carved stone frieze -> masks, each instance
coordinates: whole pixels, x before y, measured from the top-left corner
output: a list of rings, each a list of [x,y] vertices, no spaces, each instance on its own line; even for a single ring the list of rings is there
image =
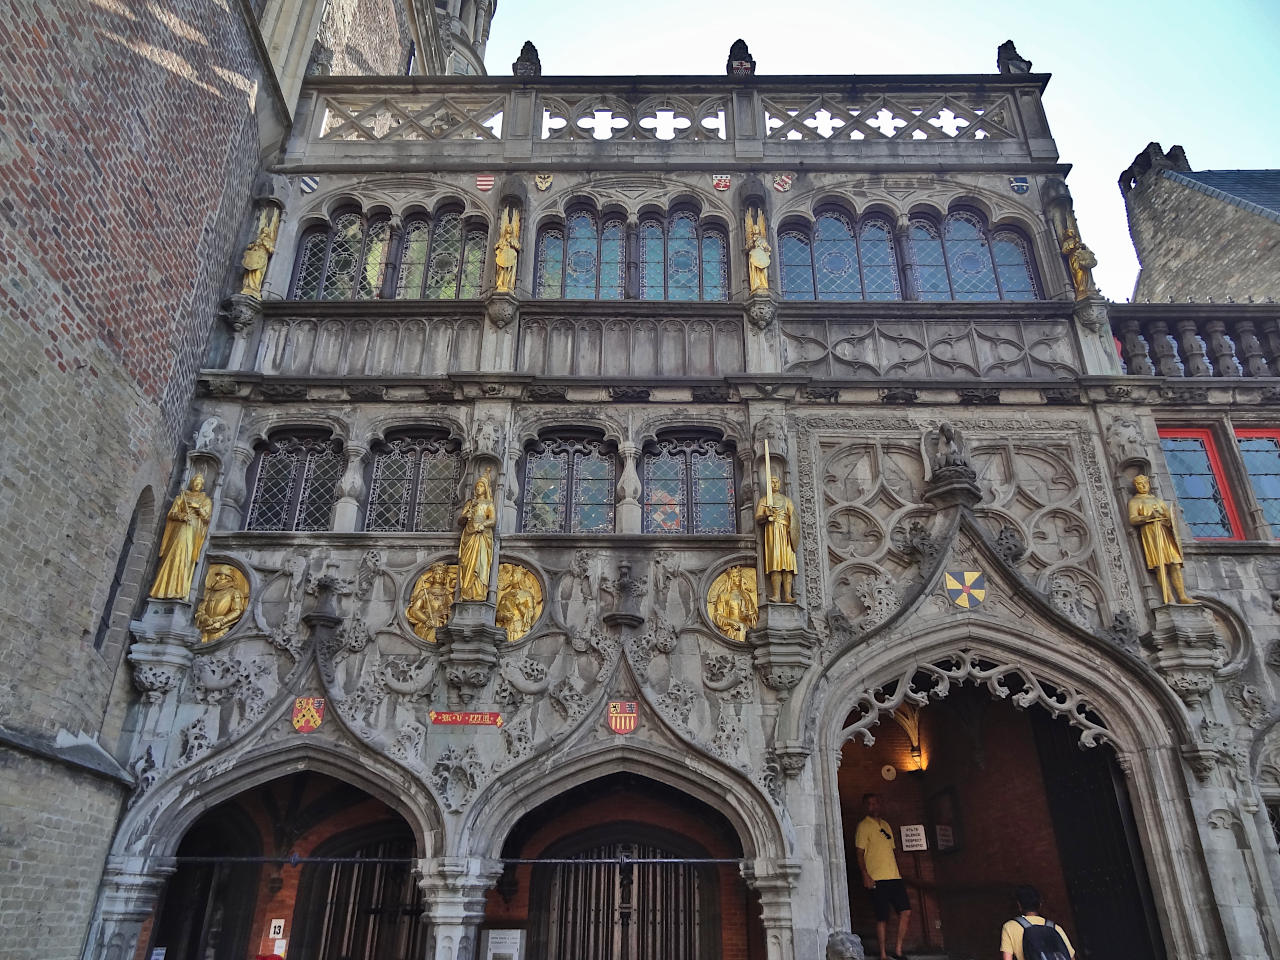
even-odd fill
[[[480,787],[485,768],[473,745],[464,750],[454,745],[448,745],[431,767],[431,780],[446,809],[450,812],[459,812],[465,808]]]

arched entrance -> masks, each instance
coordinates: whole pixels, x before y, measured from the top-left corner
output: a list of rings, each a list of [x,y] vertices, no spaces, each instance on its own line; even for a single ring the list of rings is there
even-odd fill
[[[235,960],[276,954],[319,960],[407,960],[424,956],[426,939],[422,894],[411,871],[418,855],[412,829],[396,811],[358,788],[323,774],[301,772],[255,786],[207,812],[191,826],[176,851],[177,870],[169,882],[150,935],[147,948],[165,947],[165,960]]]
[[[491,931],[521,931],[528,960],[718,960],[736,958],[755,960],[764,956],[758,901],[743,881],[739,867],[743,853],[741,841],[724,816],[706,804],[668,786],[635,774],[619,773],[580,785],[534,808],[512,827],[503,846],[504,874],[488,898],[484,927]]]
[[[912,913],[907,942],[909,951],[959,957],[990,955],[997,949],[1000,925],[1013,915],[1011,892],[1017,884],[1032,883],[1044,894],[1044,914],[1065,926],[1079,954],[1100,960],[1155,960],[1164,956],[1152,898],[1126,786],[1110,745],[1081,749],[1080,731],[1038,706],[1023,711],[972,686],[959,686],[921,708],[907,703],[882,716],[871,747],[852,740],[844,745],[838,777],[853,930],[861,934],[874,956],[876,922],[860,876],[854,838],[867,792],[880,795],[883,816],[894,829],[899,869],[907,884]],[[908,850],[913,832],[925,849]]]

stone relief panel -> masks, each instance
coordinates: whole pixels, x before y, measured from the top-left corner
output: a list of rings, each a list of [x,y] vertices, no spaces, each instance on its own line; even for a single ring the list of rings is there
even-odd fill
[[[684,377],[715,377],[744,372],[744,340],[741,320],[667,319],[596,320],[592,318],[558,319],[525,317],[519,331],[518,370],[522,373],[551,376]]]
[[[290,377],[366,376],[440,376],[450,372],[478,369],[482,320],[458,317],[401,317],[369,320],[365,319],[273,315],[266,318],[255,370],[267,375]]]

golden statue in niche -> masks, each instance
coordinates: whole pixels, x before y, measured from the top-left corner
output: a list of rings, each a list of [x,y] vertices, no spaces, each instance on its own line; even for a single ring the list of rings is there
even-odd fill
[[[487,599],[494,548],[494,532],[496,517],[490,481],[491,470],[477,479],[473,487],[473,495],[463,507],[460,517],[463,527],[459,547],[459,571],[460,599],[464,601],[483,601]]]
[[[506,207],[501,223],[499,236],[495,248],[495,263],[496,267],[495,290],[499,292],[512,292],[515,287],[519,249],[520,212],[515,206]]]
[[[448,621],[458,580],[458,565],[440,562],[432,565],[421,575],[415,584],[406,613],[416,635],[428,642],[436,642],[435,629]]]
[[[771,248],[767,242],[767,229],[763,211],[753,208],[746,213],[746,243],[749,283],[749,292],[754,293],[767,290],[769,285],[768,271],[771,261]]]
[[[740,642],[745,642],[747,630],[754,627],[758,620],[758,598],[756,569],[748,566],[734,566],[724,571],[712,582],[707,599],[708,616],[719,631],[731,639]]]
[[[1196,602],[1186,594],[1183,579],[1183,555],[1177,531],[1167,503],[1151,493],[1150,479],[1140,473],[1133,481],[1135,492],[1128,505],[1129,522],[1139,530],[1145,560],[1149,569],[1157,571],[1164,604],[1172,603],[1175,595],[1179,604],[1190,604]]]
[[[1096,256],[1083,242],[1075,225],[1072,221],[1066,228],[1061,243],[1061,253],[1066,257],[1076,300],[1082,300],[1097,293],[1092,277],[1092,269],[1097,266]]]
[[[766,494],[758,502],[755,514],[757,525],[762,526],[764,537],[762,560],[764,570],[769,579],[770,588],[769,603],[796,603],[793,593],[794,576],[797,570],[796,550],[797,544],[797,519],[793,501],[781,493],[780,478],[771,475],[766,477]]]
[[[271,256],[275,251],[280,222],[280,210],[273,205],[262,210],[259,216],[258,228],[255,237],[246,248],[242,257],[243,276],[240,294],[260,298],[266,271]]]
[[[528,633],[541,615],[543,608],[543,597],[540,583],[532,571],[518,564],[500,563],[498,573],[498,586],[496,623],[507,631],[508,641],[514,642]]]
[[[191,590],[193,577],[206,536],[211,517],[211,500],[203,491],[205,481],[201,474],[196,473],[189,482],[189,487],[176,496],[168,512],[159,552],[160,562],[149,594],[151,598],[187,600]]]
[[[206,575],[204,595],[194,614],[194,623],[201,632],[201,642],[207,643],[218,639],[227,634],[241,618],[247,608],[249,589],[247,580],[241,569],[229,564],[214,563],[210,565]]]

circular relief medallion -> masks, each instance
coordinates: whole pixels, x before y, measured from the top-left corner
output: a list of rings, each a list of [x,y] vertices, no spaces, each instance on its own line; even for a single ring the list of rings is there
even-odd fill
[[[504,628],[509,642],[514,642],[527,635],[542,614],[544,604],[541,585],[533,571],[519,564],[500,563],[498,573],[497,613],[496,618],[497,625]]]
[[[205,579],[204,594],[195,612],[194,622],[201,633],[201,641],[205,643],[214,641],[227,634],[243,615],[247,608],[249,596],[249,585],[245,575],[237,566],[224,563],[212,563],[208,568]]]
[[[406,615],[416,635],[428,642],[436,642],[435,629],[447,622],[456,592],[458,577],[458,565],[439,562],[432,565],[418,578],[413,589]]]
[[[757,573],[754,567],[741,565],[729,568],[716,577],[708,591],[707,602],[708,617],[723,635],[737,642],[745,642],[746,631],[756,625],[758,617]]]

